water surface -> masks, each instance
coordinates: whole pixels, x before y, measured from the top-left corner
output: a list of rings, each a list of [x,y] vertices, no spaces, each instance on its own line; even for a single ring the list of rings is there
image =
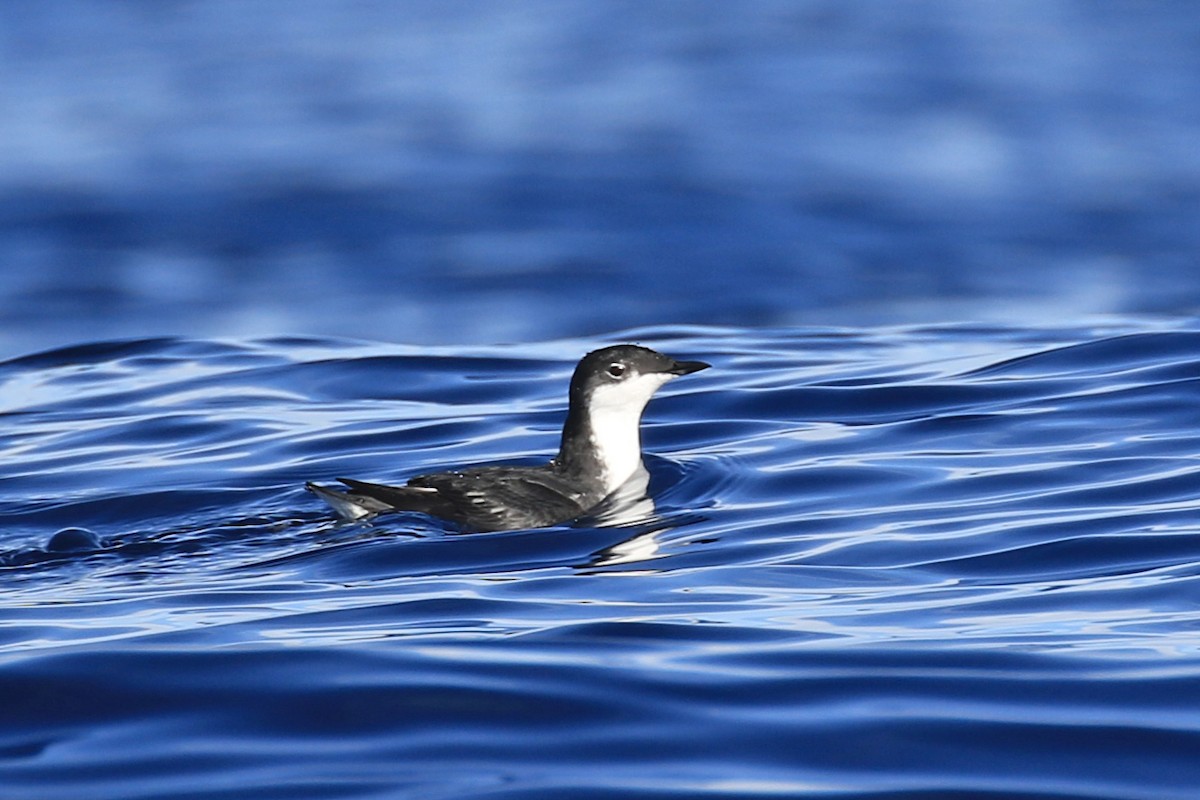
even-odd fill
[[[0,794],[17,798],[520,798],[531,797],[1192,798],[1200,778],[1200,609],[1197,605],[1200,335],[1190,324],[1125,320],[1083,328],[937,327],[868,330],[657,328],[515,346],[435,348],[320,338],[237,341],[154,339],[81,344],[0,363],[2,435],[0,498]],[[341,526],[301,482],[347,475],[385,481],[468,462],[537,460],[555,451],[573,361],[594,345],[632,339],[715,368],[670,384],[648,410],[644,437],[659,513],[638,527],[576,527],[465,535],[415,514]]]

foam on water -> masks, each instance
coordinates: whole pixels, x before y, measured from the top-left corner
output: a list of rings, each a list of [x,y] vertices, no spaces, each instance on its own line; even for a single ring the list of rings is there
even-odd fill
[[[657,328],[523,346],[431,350],[323,339],[224,342],[163,339],[89,343],[0,363],[0,410],[5,415],[0,486],[0,784],[16,798],[257,797],[765,797],[769,796],[1191,798],[1200,779],[1200,609],[1195,601],[1200,565],[1200,332],[1190,325],[1129,321],[1078,329],[947,327],[878,330]],[[301,483],[346,474],[387,481],[430,469],[495,460],[534,461],[554,452],[573,360],[593,346],[630,338],[715,368],[669,385],[648,410],[644,437],[659,516],[634,528],[587,526],[466,536],[414,514],[340,526]]]

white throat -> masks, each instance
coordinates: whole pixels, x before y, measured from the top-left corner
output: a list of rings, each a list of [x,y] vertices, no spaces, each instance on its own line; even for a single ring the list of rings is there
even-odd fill
[[[633,377],[620,383],[598,386],[592,395],[589,410],[591,440],[600,464],[605,493],[610,494],[627,482],[642,466],[640,439],[640,420],[646,405],[659,387],[674,376],[666,373],[652,373]]]

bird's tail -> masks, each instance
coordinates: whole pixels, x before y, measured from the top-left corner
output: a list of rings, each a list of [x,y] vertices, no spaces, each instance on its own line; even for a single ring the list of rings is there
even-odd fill
[[[305,488],[324,500],[343,520],[354,521],[365,519],[383,511],[391,510],[392,506],[369,496],[324,487],[312,482],[305,482]]]

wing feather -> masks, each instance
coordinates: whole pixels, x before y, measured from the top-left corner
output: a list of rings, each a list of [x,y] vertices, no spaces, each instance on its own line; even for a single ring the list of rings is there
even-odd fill
[[[585,497],[568,481],[552,470],[542,467],[484,467],[475,469],[423,475],[412,478],[405,486],[391,486],[344,478],[338,479],[355,494],[375,499],[396,510],[418,511],[452,521],[472,530],[483,531],[543,527],[571,520],[583,514],[601,498]]]

